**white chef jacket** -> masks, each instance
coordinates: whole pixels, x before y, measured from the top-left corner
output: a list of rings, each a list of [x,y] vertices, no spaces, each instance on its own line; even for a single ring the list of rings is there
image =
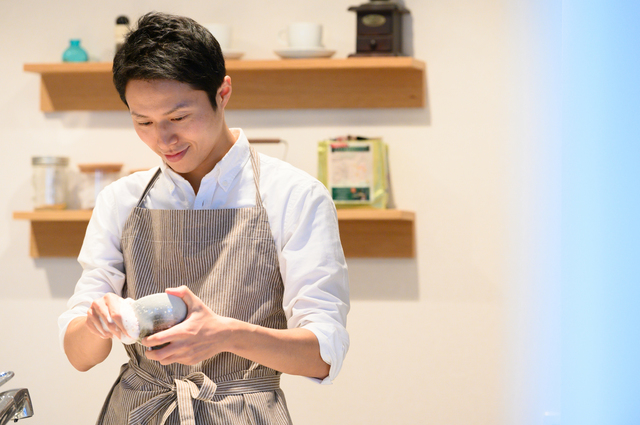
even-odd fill
[[[349,296],[347,268],[339,237],[337,216],[334,203],[325,187],[315,178],[283,161],[260,154],[260,192],[276,246],[284,285],[283,306],[289,328],[303,327],[314,333],[318,339],[321,357],[330,367],[330,374],[320,383],[330,383],[337,376],[349,347],[349,336],[346,330],[346,317],[349,310]],[[158,167],[148,171],[138,172],[122,178],[103,189],[98,196],[78,259],[84,270],[67,305],[69,309],[59,317],[60,339],[61,345],[68,325],[74,318],[86,315],[92,301],[110,292],[121,295],[125,277],[121,240],[124,224]],[[160,166],[162,173],[146,198],[145,207],[151,209],[214,209],[255,207],[255,187],[248,140],[241,129],[231,129],[237,140],[230,150],[202,180],[197,195],[189,183],[164,163]],[[187,282],[175,282],[176,287]]]

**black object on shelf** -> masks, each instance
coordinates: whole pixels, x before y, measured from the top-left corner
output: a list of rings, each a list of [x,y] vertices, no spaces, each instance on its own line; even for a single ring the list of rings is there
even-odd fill
[[[349,55],[350,57],[365,56],[403,56],[402,49],[402,15],[411,12],[401,5],[389,0],[372,0],[359,6],[352,6],[347,10],[356,12],[357,18],[356,53]]]

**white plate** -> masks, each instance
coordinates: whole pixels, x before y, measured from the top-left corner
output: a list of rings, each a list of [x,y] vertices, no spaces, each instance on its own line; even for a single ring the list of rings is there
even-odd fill
[[[244,52],[237,51],[233,50],[223,50],[223,55],[225,59],[233,60],[234,59],[240,59],[244,54]]]
[[[276,50],[275,53],[282,58],[328,58],[335,54],[335,51],[326,49],[322,47],[317,48],[303,49],[294,48],[290,48],[281,50]]]

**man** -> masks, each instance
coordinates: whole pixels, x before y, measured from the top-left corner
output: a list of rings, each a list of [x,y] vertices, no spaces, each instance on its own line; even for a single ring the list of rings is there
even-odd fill
[[[191,19],[156,13],[143,16],[113,60],[114,85],[130,111],[137,134],[162,160],[162,166],[121,179],[100,192],[79,258],[83,271],[67,311],[59,318],[63,348],[72,365],[83,372],[104,360],[110,353],[113,338],[127,337],[118,308],[125,297],[136,298],[163,291],[182,298],[189,310],[185,322],[145,338],[139,344],[125,345],[130,361],[123,368],[100,414],[98,424],[149,423],[185,424],[218,423],[287,424],[291,422],[279,383],[280,373],[298,374],[328,384],[337,376],[350,343],[345,327],[349,307],[346,265],[340,242],[334,204],[321,183],[284,162],[254,153],[241,129],[228,129],[223,113],[232,93],[231,79],[226,75],[221,48],[210,33]]]

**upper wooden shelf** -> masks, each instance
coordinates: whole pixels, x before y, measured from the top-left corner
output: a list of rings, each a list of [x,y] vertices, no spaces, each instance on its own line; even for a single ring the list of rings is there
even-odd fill
[[[226,61],[227,74],[232,78],[233,93],[227,109],[291,109],[306,108],[310,109],[343,108],[417,108],[425,106],[426,64],[411,57],[356,57],[343,59],[236,60]],[[80,110],[126,110],[112,83],[111,63],[105,62],[25,64],[24,71],[41,74],[41,110],[45,112]]]
[[[340,235],[345,257],[379,258],[388,257],[397,257],[406,258],[415,256],[414,228],[415,216],[413,212],[397,210],[362,209],[338,209],[338,215]],[[68,210],[54,211],[40,210],[38,211],[17,211],[12,214],[14,219],[29,220],[31,225],[31,236],[30,253],[33,258],[78,256],[89,220],[92,214],[92,210]]]

